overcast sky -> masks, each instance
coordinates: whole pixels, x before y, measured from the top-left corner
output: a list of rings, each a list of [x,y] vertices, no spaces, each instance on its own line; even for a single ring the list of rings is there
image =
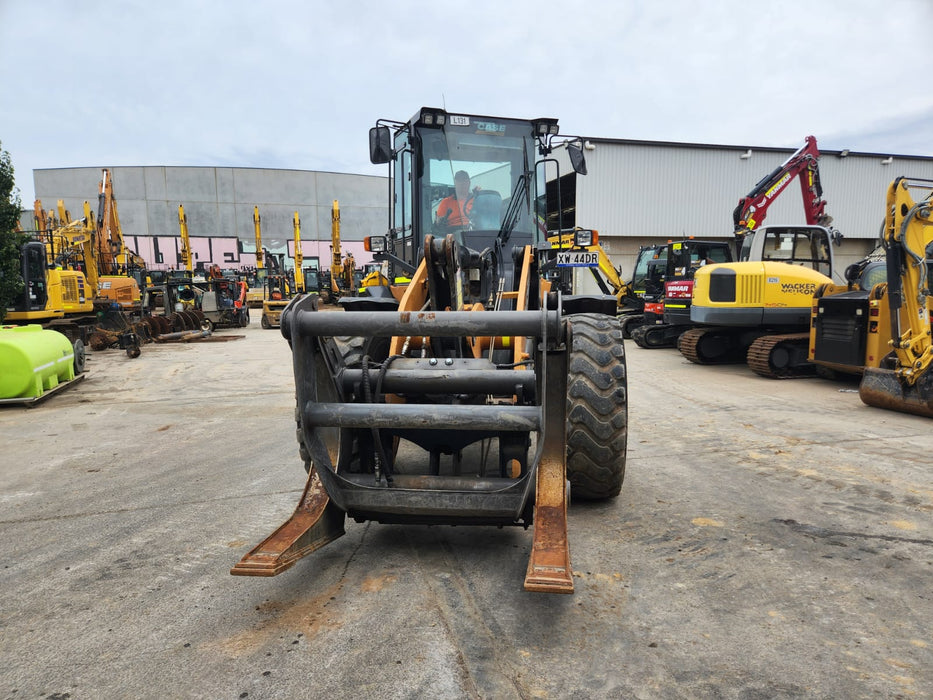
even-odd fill
[[[933,49],[930,42],[933,0],[600,0],[556,3],[551,0],[469,0],[434,2],[363,0],[247,1],[109,0],[0,0],[0,147],[10,153],[24,208],[33,207],[33,169],[83,166],[178,165],[288,168],[382,175],[387,169],[369,164],[367,131],[379,117],[405,121],[421,106],[445,106],[449,111],[525,118],[558,117],[563,133],[595,137],[796,148],[812,133],[822,149],[933,156]]]

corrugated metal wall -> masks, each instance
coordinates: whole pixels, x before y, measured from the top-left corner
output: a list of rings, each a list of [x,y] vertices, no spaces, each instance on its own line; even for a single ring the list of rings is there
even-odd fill
[[[732,213],[740,198],[787,159],[797,149],[751,149],[750,157],[742,158],[750,147],[644,142],[590,139],[585,153],[589,175],[577,178],[577,226],[599,229],[602,245],[627,274],[640,243],[690,236],[701,238],[732,238]],[[833,226],[844,234],[843,244],[837,249],[837,266],[840,270],[872,248],[882,222],[885,193],[890,182],[902,175],[933,180],[933,158],[894,156],[891,163],[883,163],[887,155],[855,153],[842,157],[838,151],[821,151],[820,172],[827,212],[834,218]],[[800,186],[795,180],[769,209],[766,224],[805,224]]]

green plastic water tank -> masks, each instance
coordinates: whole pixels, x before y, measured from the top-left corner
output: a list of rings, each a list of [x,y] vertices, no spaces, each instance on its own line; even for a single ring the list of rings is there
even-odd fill
[[[0,399],[15,398],[32,398],[40,396],[60,383],[74,379],[74,350],[68,338],[58,331],[46,330],[35,324],[21,326],[10,326],[0,327]]]

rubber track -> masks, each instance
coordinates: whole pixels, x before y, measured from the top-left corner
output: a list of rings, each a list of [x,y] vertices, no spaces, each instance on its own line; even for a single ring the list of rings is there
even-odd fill
[[[740,330],[720,327],[691,328],[680,335],[677,345],[678,349],[685,358],[694,363],[704,365],[735,364],[745,362],[745,350],[740,346],[734,332]],[[720,336],[719,343],[724,343],[726,347],[721,349],[721,354],[703,357],[699,350],[705,338],[709,337],[713,339],[713,345],[706,348],[716,347],[716,335]]]
[[[627,443],[627,376],[621,326],[617,318],[598,314],[579,314],[568,317],[571,325],[572,341],[568,365],[567,405],[568,421],[567,446],[567,470],[573,498],[599,500],[613,498],[620,493],[624,478]]]
[[[621,322],[621,326],[623,334],[623,338],[628,339],[632,337],[632,333],[644,324],[644,314],[632,314],[620,316]]]
[[[704,334],[705,330],[701,328],[695,328],[684,332],[680,337],[678,344],[678,348],[683,356],[691,362],[698,364],[707,364],[702,361],[697,352],[697,344]]]
[[[782,345],[794,346],[798,351],[802,350],[805,357],[809,341],[809,333],[798,333],[796,334],[787,334],[763,336],[755,340],[749,348],[747,355],[747,364],[755,373],[766,378],[779,379],[806,377],[813,376],[815,372],[815,366],[810,363],[777,369],[771,359],[773,352]]]
[[[672,348],[676,346],[678,336],[672,337],[668,336],[668,329],[672,327],[664,323],[664,325],[643,326],[636,329],[632,332],[632,338],[638,346],[646,349],[665,348]]]

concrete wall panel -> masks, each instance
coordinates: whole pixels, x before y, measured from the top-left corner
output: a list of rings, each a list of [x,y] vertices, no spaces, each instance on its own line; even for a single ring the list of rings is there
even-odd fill
[[[166,179],[166,198],[170,201],[175,201],[179,203],[188,202],[210,203],[218,201],[216,169],[211,168],[165,167]]]
[[[288,205],[301,204],[311,204],[315,202],[315,180],[317,173],[308,171],[239,168],[234,170],[235,201],[241,203],[259,203]]]
[[[166,173],[164,167],[148,167],[144,169],[145,184],[146,188],[145,195],[145,199],[150,200],[166,200]],[[115,195],[117,191],[117,186],[115,180]]]

